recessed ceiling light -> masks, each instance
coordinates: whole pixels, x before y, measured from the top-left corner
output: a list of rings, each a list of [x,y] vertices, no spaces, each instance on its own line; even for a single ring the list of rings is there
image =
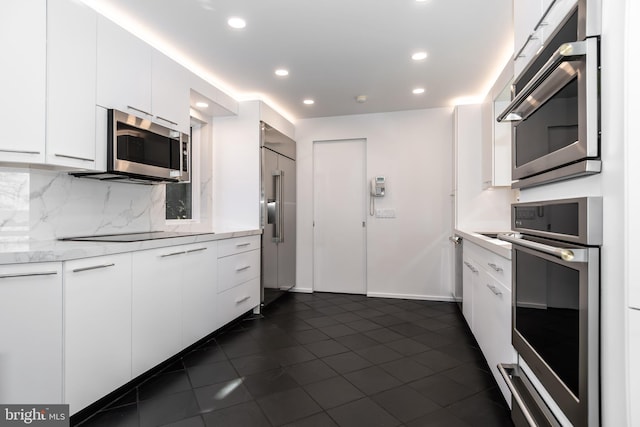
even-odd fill
[[[196,107],[202,108],[206,108],[210,105],[208,103],[200,101],[201,102],[196,102]]]
[[[227,22],[230,27],[237,29],[241,29],[246,27],[246,21],[243,19],[239,17],[230,17]]]
[[[423,60],[427,58],[427,53],[423,51],[419,51],[421,52],[415,52],[411,57],[414,61],[418,61]]]
[[[302,102],[307,105],[311,105],[314,104],[315,101],[312,99],[306,99]]]
[[[276,71],[275,69],[275,74],[282,77],[287,76],[289,75],[289,71],[286,69],[277,69]]]
[[[417,88],[413,89],[412,93],[415,94],[421,94],[425,92],[425,89],[423,88]]]

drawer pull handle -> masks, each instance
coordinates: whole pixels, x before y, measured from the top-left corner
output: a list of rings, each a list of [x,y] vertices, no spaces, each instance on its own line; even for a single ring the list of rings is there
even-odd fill
[[[148,116],[152,116],[152,114],[148,112],[138,108],[128,105],[127,108],[134,111],[141,113]]]
[[[238,299],[234,302],[237,304],[240,304],[250,299],[252,297],[248,296],[245,296],[245,297]]]
[[[10,153],[25,154],[31,154],[36,155],[40,154],[40,151],[20,150],[4,149],[0,149],[0,152]]]
[[[250,265],[246,265],[246,266],[236,268],[236,272],[238,272],[246,270],[250,268],[251,267]]]
[[[240,243],[236,244],[236,247],[245,247],[250,245],[252,243],[248,242],[244,242],[246,243]]]
[[[75,156],[62,154],[58,153],[55,153],[54,156],[64,158],[75,160],[78,160],[88,162],[92,162],[96,160],[94,159],[88,158]]]
[[[486,285],[494,294],[494,295],[498,296],[502,295],[502,292],[497,289],[496,286],[487,284]]]
[[[173,125],[175,126],[179,126],[177,125],[179,124],[173,121],[160,116],[156,116],[156,118],[163,121]]]
[[[17,278],[35,276],[43,276],[56,275],[57,273],[56,271],[53,271],[49,272],[43,272],[27,273],[5,274],[0,275],[0,279]]]
[[[114,262],[109,264],[106,264],[93,266],[74,269],[73,268],[72,272],[75,273],[93,270],[111,267],[115,266]]]
[[[478,270],[469,263],[470,262],[464,261],[464,264],[474,273],[478,273]]]
[[[502,268],[498,266],[494,263],[488,263],[489,266],[497,272],[502,272],[503,270]]]
[[[160,257],[164,258],[165,257],[169,257],[184,254],[187,252],[183,251],[178,251],[180,252],[176,252],[165,254],[160,255]]]
[[[188,250],[187,249],[186,253],[191,253],[203,251],[207,250],[207,248],[205,247],[201,248],[200,248]]]

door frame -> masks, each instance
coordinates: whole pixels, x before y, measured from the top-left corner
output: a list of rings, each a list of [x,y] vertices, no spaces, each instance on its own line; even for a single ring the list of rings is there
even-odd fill
[[[367,184],[367,138],[363,137],[359,138],[346,138],[332,139],[312,140],[312,147],[312,222],[312,292],[316,292],[316,274],[317,270],[316,261],[316,230],[315,226],[316,216],[316,156],[315,152],[317,144],[353,142],[362,142],[362,164],[363,168],[362,185],[363,196],[362,213],[363,228],[362,247],[363,255],[362,276],[363,284],[362,295],[367,295],[368,291],[368,259],[367,242],[369,222],[367,212],[367,203],[370,196]]]

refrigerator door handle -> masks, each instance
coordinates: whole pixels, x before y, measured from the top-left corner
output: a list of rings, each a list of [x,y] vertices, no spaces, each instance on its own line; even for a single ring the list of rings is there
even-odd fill
[[[282,201],[283,191],[283,177],[284,173],[280,170],[271,171],[275,181],[274,183],[275,191],[275,221],[274,234],[271,240],[276,243],[284,242],[283,228],[283,205]]]

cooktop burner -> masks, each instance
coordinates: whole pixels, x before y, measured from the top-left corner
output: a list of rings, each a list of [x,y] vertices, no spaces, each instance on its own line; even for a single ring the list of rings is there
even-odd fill
[[[149,232],[144,232],[106,235],[86,236],[64,238],[58,239],[64,241],[73,241],[96,242],[133,242],[151,240],[178,237],[185,237],[206,234],[214,234],[210,232],[186,232],[164,231],[153,231]]]

